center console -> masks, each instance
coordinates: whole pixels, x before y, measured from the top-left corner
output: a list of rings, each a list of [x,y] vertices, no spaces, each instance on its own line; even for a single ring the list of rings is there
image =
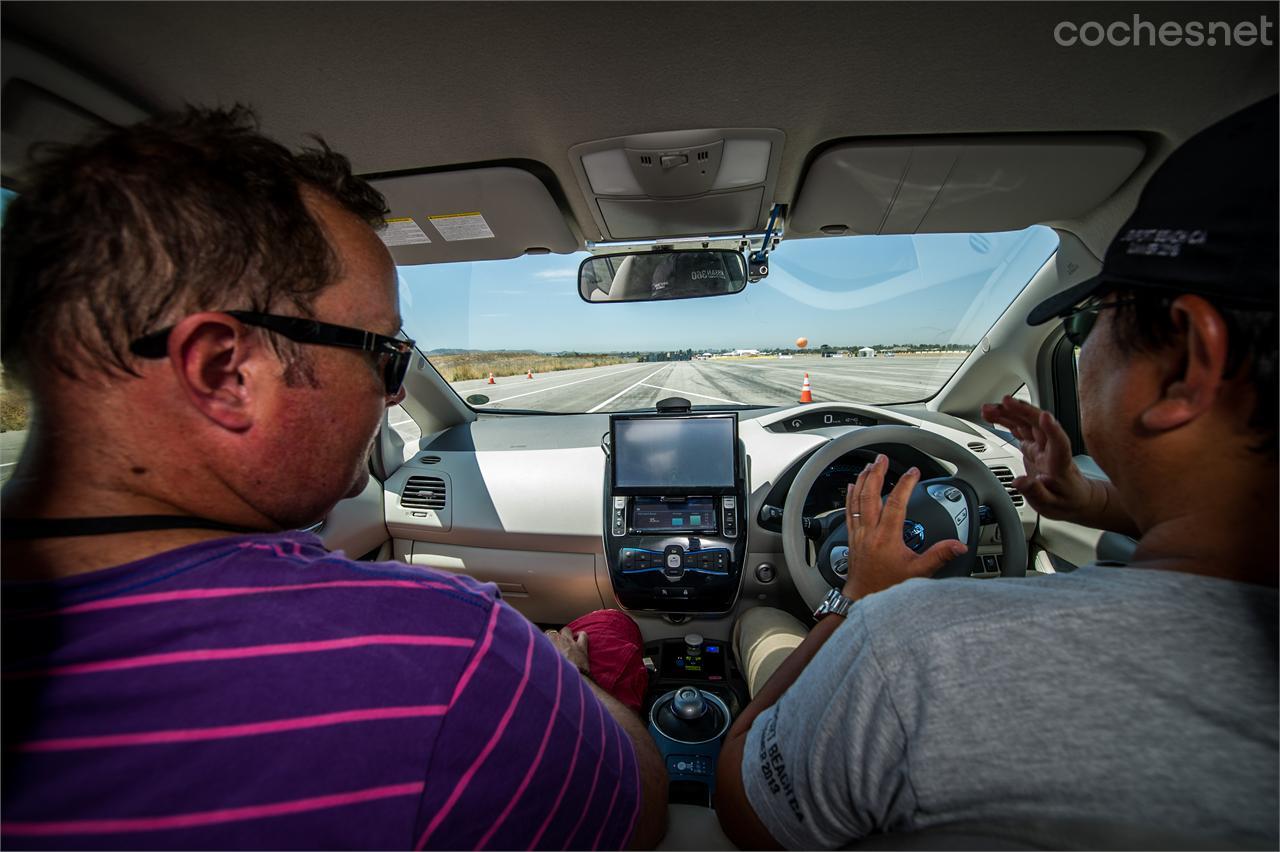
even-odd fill
[[[747,700],[746,684],[736,670],[728,643],[690,634],[683,638],[661,640],[646,645],[645,652],[653,670],[645,711],[649,729],[662,757],[669,780],[669,801],[710,807],[714,797],[716,765],[725,734]]]
[[[738,442],[736,414],[620,415],[611,416],[609,472],[605,492],[605,553],[613,589],[620,604],[627,609],[669,613],[722,613],[730,611],[736,601],[746,549],[746,495]]]

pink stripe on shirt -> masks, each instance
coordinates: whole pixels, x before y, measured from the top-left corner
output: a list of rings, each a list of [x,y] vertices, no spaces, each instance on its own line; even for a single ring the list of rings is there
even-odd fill
[[[250,723],[199,728],[177,729],[105,735],[44,739],[17,745],[10,750],[24,752],[47,752],[225,739],[229,739],[368,721],[443,716],[448,709],[444,704],[360,709]]]
[[[14,614],[18,617],[39,617],[58,616],[151,604],[299,591],[328,589],[363,588],[371,589],[378,588],[430,589],[456,591],[460,587],[429,580],[356,580],[254,587],[236,587],[193,589],[142,594],[109,598],[71,605],[63,608],[28,614]]]
[[[450,700],[450,706],[456,703],[470,681],[480,663],[487,653],[492,644],[497,620],[501,607],[495,600],[492,605],[483,640],[479,649],[464,671],[457,684]]]
[[[364,635],[337,639],[212,649],[198,649],[58,666],[47,669],[10,672],[4,674],[4,679],[18,679],[43,676],[48,677],[95,673],[183,663],[244,659],[268,656],[289,655],[372,646],[402,645],[469,648],[475,644],[473,639],[461,637],[421,635]]]
[[[639,821],[643,792],[641,783],[639,766],[640,760],[639,756],[635,751],[634,744],[632,744],[632,755],[633,775],[636,792],[635,802],[629,823],[629,827],[623,838],[623,846],[630,846]]]
[[[600,728],[600,742],[596,764],[590,791],[587,797],[583,800],[582,811],[578,820],[574,827],[567,837],[563,849],[568,849],[574,838],[582,826],[590,809],[590,805],[595,795],[598,785],[600,772],[605,758],[606,726],[604,716],[603,703],[596,701]]]
[[[593,848],[599,849],[604,830],[609,824],[621,786],[621,773],[619,773],[615,781],[615,785],[608,809],[592,844]],[[615,740],[617,744],[617,757],[619,765],[621,765],[622,753],[621,731],[615,731]]]
[[[540,841],[557,813],[573,777],[581,745],[585,718],[585,696],[587,689],[586,684],[580,679],[578,684],[579,688],[579,708],[576,720],[577,734],[571,760],[555,802],[549,810],[538,832],[530,843],[528,848],[540,848]]]
[[[156,817],[0,823],[0,833],[15,836],[57,836],[83,834],[109,834],[181,829],[328,809],[401,796],[420,795],[425,783],[418,781],[275,803]]]
[[[553,706],[539,746],[531,764],[515,793],[486,833],[476,845],[476,849],[483,849],[505,821],[524,794],[542,760],[552,731],[556,723],[562,694],[564,665],[557,665],[556,691]]]
[[[483,749],[456,784],[444,804],[432,819],[416,845],[415,850],[423,849],[431,836],[447,817],[465,791],[473,777],[496,746],[502,735],[506,730],[522,697],[528,682],[531,668],[532,656],[535,645],[532,622],[525,621],[528,639],[522,677],[510,702],[493,733]],[[495,611],[499,608],[495,603]]]

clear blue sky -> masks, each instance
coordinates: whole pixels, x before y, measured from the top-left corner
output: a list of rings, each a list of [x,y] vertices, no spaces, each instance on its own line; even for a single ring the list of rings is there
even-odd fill
[[[401,267],[401,306],[407,332],[424,349],[527,349],[548,352],[569,350],[587,352],[790,347],[799,336],[807,337],[812,347],[906,343],[971,345],[978,340],[1058,246],[1055,232],[1037,225],[1024,231],[981,235],[865,236],[784,241],[771,256],[771,275],[737,295],[668,302],[611,304],[583,302],[576,293],[576,269],[586,254],[529,256],[511,260]]]

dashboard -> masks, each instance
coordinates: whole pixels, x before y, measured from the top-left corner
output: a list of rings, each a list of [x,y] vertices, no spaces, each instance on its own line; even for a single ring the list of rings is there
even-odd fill
[[[1020,451],[995,434],[921,406],[882,407],[829,403],[735,412],[737,460],[720,443],[719,457],[699,459],[701,482],[669,482],[655,492],[615,494],[609,449],[614,423],[609,414],[491,415],[424,437],[414,454],[383,484],[383,511],[396,559],[454,571],[497,584],[507,601],[537,623],[564,623],[589,610],[620,606],[634,612],[648,638],[664,635],[662,625],[706,626],[714,636],[718,619],[756,603],[778,605],[793,595],[780,534],[781,513],[788,487],[806,458],[836,436],[877,425],[906,425],[939,434],[967,448],[1006,482],[1023,471]],[[670,603],[638,602],[616,578],[623,559],[630,558],[630,567],[660,573],[672,542],[698,556],[680,564],[687,577],[708,576],[728,566],[728,587],[712,596],[710,607],[675,597]],[[913,464],[932,477],[952,472],[943,464],[907,444],[867,447],[841,458],[824,471],[810,494],[803,514],[814,515],[843,507],[845,487],[878,449],[891,457],[888,487]],[[614,536],[615,497],[627,497],[619,536]],[[1028,536],[1036,517],[1026,505],[1017,507]],[[664,582],[663,587],[693,587],[693,582]],[[724,471],[735,473],[730,487]],[[637,555],[624,557],[624,546]]]

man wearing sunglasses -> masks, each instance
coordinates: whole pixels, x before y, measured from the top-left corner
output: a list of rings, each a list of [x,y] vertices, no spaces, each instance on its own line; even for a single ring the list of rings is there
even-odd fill
[[[4,846],[11,848],[607,848],[654,845],[665,829],[666,783],[660,757],[639,718],[591,680],[582,636],[547,636],[499,599],[493,586],[426,568],[351,560],[302,531],[368,483],[370,451],[389,406],[399,403],[414,347],[401,336],[396,269],[377,232],[386,210],[382,197],[327,148],[294,154],[258,133],[252,115],[239,108],[162,116],[56,153],[33,172],[7,210],[3,231],[3,363],[34,397],[34,417],[24,454],[3,492],[4,652]]]
[[[1041,515],[1133,535],[1139,542],[1129,565],[1099,563],[1057,574],[987,581],[923,580],[962,545],[947,541],[918,556],[903,545],[901,527],[908,493],[919,475],[909,471],[881,506],[886,463],[882,455],[851,485],[846,515],[850,532],[849,577],[840,607],[824,607],[811,631],[766,637],[773,646],[803,636],[731,728],[719,763],[717,811],[726,832],[743,848],[843,848],[864,835],[889,831],[866,848],[1222,848],[1275,846],[1280,799],[1277,690],[1277,304],[1278,106],[1274,96],[1212,126],[1172,153],[1147,183],[1137,209],[1110,246],[1100,275],[1047,300],[1029,313],[1032,326],[1058,319],[1079,350],[1079,396],[1084,443],[1109,480],[1086,479],[1074,462],[1066,434],[1050,414],[1008,397],[983,415],[1013,431],[1028,469],[1014,484]],[[933,828],[935,834],[893,842],[892,835]]]

